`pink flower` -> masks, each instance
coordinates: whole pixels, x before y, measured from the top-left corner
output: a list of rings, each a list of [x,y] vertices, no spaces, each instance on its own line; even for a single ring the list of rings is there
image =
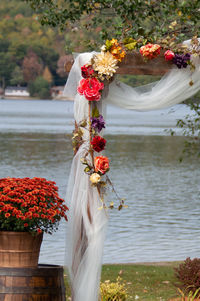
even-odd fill
[[[167,61],[169,61],[173,59],[175,55],[174,52],[170,51],[172,50],[167,50],[164,54],[166,62]]]
[[[105,85],[98,80],[99,79],[93,78],[85,78],[80,81],[79,86],[77,90],[80,95],[84,95],[85,96],[87,100],[92,101],[99,101],[101,97],[100,91],[103,90],[104,86]]]

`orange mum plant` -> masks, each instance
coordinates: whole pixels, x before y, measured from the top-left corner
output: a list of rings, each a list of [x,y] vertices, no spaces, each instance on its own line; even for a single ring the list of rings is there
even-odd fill
[[[69,208],[64,204],[64,200],[59,197],[58,192],[58,188],[53,181],[48,181],[43,178],[4,178],[0,180],[0,231],[10,231],[38,233],[46,232],[50,234],[58,228],[59,223],[62,217],[67,221],[67,217],[66,212]]]

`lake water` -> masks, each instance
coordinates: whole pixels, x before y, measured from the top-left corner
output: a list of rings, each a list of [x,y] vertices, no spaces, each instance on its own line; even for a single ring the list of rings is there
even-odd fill
[[[114,210],[110,212],[110,217],[104,251],[103,263],[147,262],[167,260],[180,260],[189,257],[199,257],[200,251],[200,168],[200,162],[192,158],[188,158],[179,164],[179,160],[184,142],[183,136],[172,137],[164,130],[175,127],[176,119],[183,118],[188,111],[187,106],[177,104],[174,108],[144,113],[124,110],[108,106],[107,127],[105,135],[107,140],[107,155],[111,161],[110,176],[120,196],[125,198],[129,207],[119,212]],[[73,103],[62,101],[38,101],[0,100],[0,177],[44,177],[57,183],[61,197],[65,197],[68,178],[72,158],[71,135],[73,128]],[[58,231],[52,235],[45,235],[40,258],[40,263],[59,264],[64,263],[65,234],[63,222]],[[115,200],[111,193],[108,200]]]

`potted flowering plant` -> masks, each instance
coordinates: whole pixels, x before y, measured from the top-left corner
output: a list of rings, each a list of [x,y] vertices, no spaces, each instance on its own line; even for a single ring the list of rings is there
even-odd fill
[[[43,232],[52,234],[57,228],[62,217],[67,221],[67,217],[66,212],[69,208],[64,204],[64,200],[59,197],[58,193],[58,189],[55,185],[55,182],[49,181],[43,178],[4,178],[0,180],[0,266],[3,267],[24,267],[37,266],[38,262],[40,247],[43,236]]]

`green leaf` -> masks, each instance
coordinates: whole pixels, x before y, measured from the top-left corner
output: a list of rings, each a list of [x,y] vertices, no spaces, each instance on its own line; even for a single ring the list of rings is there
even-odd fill
[[[144,36],[145,32],[144,28],[140,27],[138,29],[138,34],[142,36],[143,34]]]
[[[87,166],[86,168],[85,166],[84,172],[88,173],[89,171],[90,173],[90,169],[91,170],[89,166]]]
[[[110,40],[106,40],[106,43],[105,43],[107,51],[108,49],[109,51],[112,46],[112,44]]]
[[[121,203],[118,207],[119,212],[123,207]]]
[[[124,45],[128,50],[132,50],[136,48],[137,42],[137,41],[132,39],[131,38],[132,42],[130,42]]]
[[[100,115],[98,110],[96,106],[95,106],[92,111],[92,117],[98,118],[99,116]]]
[[[80,127],[86,127],[87,125],[87,120],[86,119],[84,120],[80,123]]]

